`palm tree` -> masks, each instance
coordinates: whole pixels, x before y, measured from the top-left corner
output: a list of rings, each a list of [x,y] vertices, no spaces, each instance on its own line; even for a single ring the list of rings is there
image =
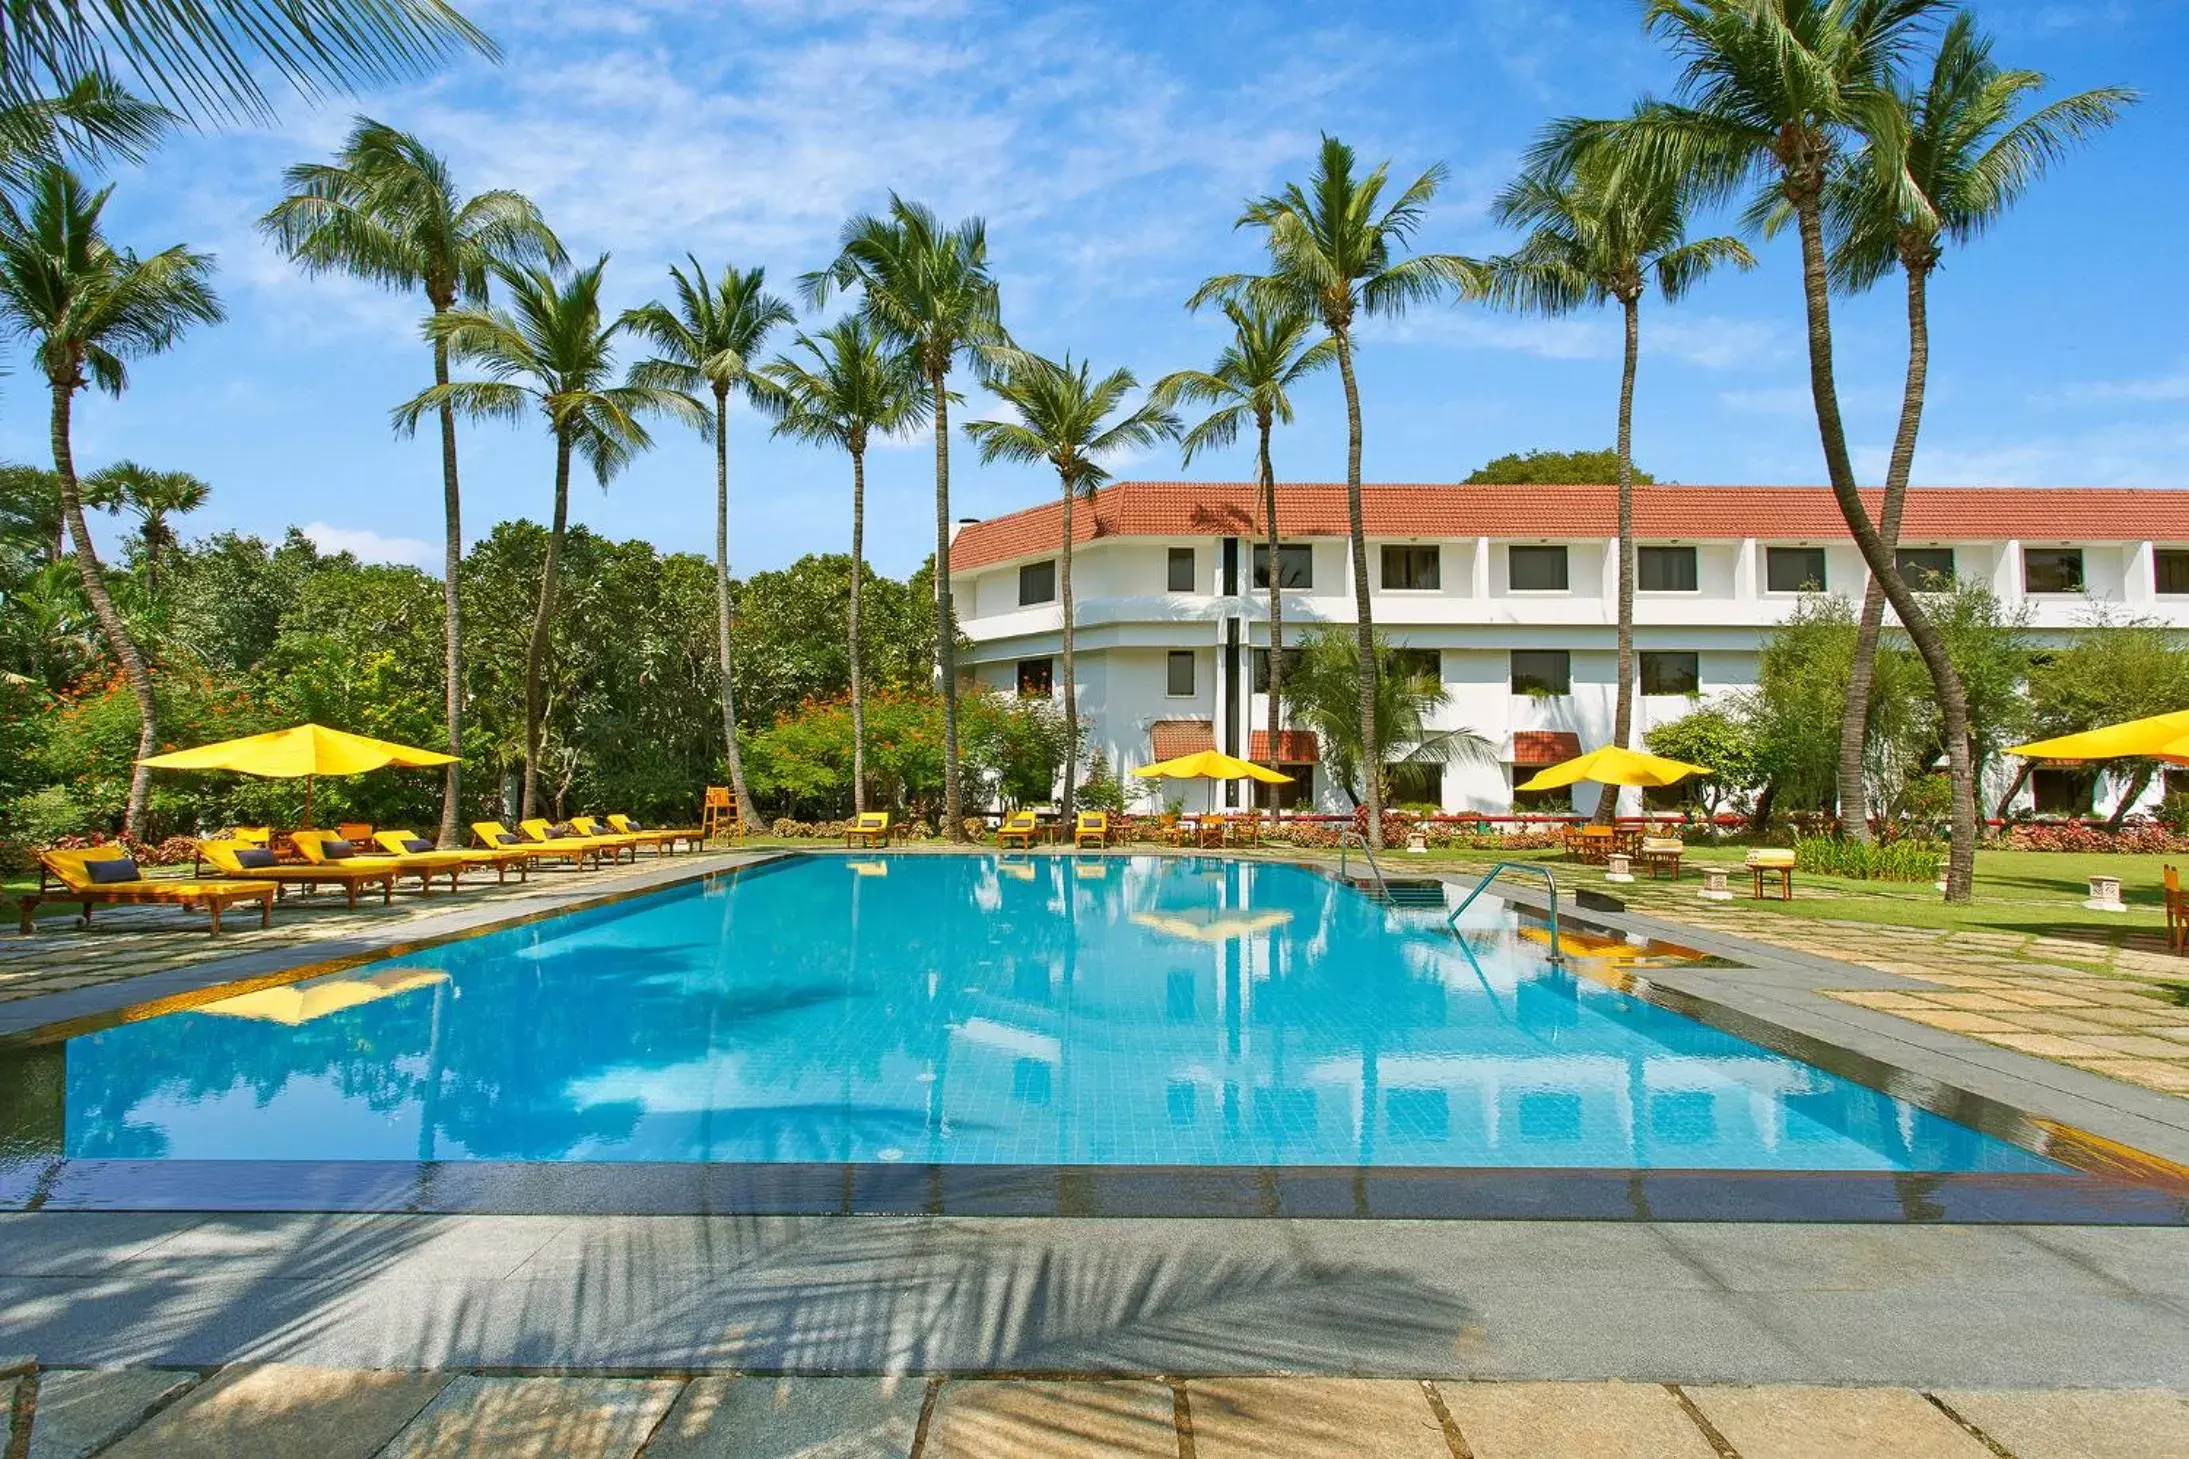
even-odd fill
[[[513,191],[493,190],[464,199],[445,161],[414,135],[360,117],[333,163],[292,165],[284,175],[288,195],[261,220],[260,227],[310,273],[340,272],[402,291],[422,290],[436,320],[461,304],[485,304],[494,265],[564,264],[564,250],[533,203]],[[463,545],[454,404],[445,402],[439,413],[444,515],[444,649],[446,752],[461,757],[462,678],[459,582]],[[462,843],[460,758],[445,766],[439,845],[446,847]],[[436,387],[449,384],[449,346],[445,336],[430,335]]]
[[[146,592],[154,596],[158,593],[160,557],[177,543],[168,518],[200,509],[211,494],[209,484],[188,472],[155,470],[127,460],[100,469],[81,483],[84,505],[100,507],[115,515],[128,511],[137,518],[144,555]]]
[[[1388,770],[1394,764],[1497,763],[1496,743],[1468,727],[1434,732],[1426,722],[1450,697],[1439,679],[1431,674],[1409,675],[1398,668],[1394,652],[1380,633],[1373,639],[1373,650],[1383,662],[1372,681],[1359,672],[1357,639],[1337,627],[1320,627],[1304,636],[1294,677],[1295,716],[1316,733],[1325,764],[1357,807],[1374,795],[1379,806],[1388,791]],[[1371,710],[1364,714],[1359,690],[1370,681],[1376,688]],[[1395,761],[1380,758],[1392,746],[1407,746]],[[1375,739],[1371,743],[1362,727],[1373,724]],[[1363,769],[1377,767],[1364,781]]]
[[[1072,567],[1074,499],[1080,492],[1091,492],[1109,477],[1099,458],[1179,436],[1179,421],[1163,403],[1149,399],[1119,418],[1125,396],[1138,385],[1131,371],[1120,368],[1095,381],[1086,362],[1073,363],[1068,354],[1062,363],[1032,357],[1014,364],[992,388],[1018,420],[974,420],[964,428],[978,446],[982,461],[1047,462],[1057,471],[1062,498],[1059,590],[1062,619],[1062,668],[1065,723],[1065,758],[1061,814],[1068,823],[1073,814],[1078,766],[1079,721],[1077,711]]]
[[[1553,124],[1543,148],[1553,159],[1528,169],[1500,193],[1493,208],[1500,221],[1528,232],[1518,251],[1488,259],[1481,266],[1488,300],[1502,307],[1555,316],[1616,301],[1623,313],[1624,344],[1617,424],[1617,673],[1613,743],[1629,748],[1633,733],[1635,552],[1633,518],[1632,412],[1640,341],[1640,304],[1652,281],[1669,304],[1721,263],[1750,269],[1756,261],[1744,245],[1730,236],[1687,239],[1688,187],[1675,172],[1618,166],[1616,157],[1582,151],[1577,158],[1559,136],[1571,123]],[[1617,814],[1617,791],[1613,787],[1600,796],[1595,819],[1608,826]]]
[[[1834,282],[1851,291],[1867,289],[1897,266],[1906,278],[1909,345],[1903,401],[1878,518],[1878,535],[1889,550],[1897,542],[1925,399],[1928,358],[1927,286],[1949,240],[1965,245],[1986,230],[2070,147],[2111,125],[2137,94],[2125,87],[2098,88],[2061,99],[2016,120],[2023,101],[2045,85],[2041,72],[1999,68],[1970,14],[1955,15],[1943,34],[1925,87],[1894,87],[1870,144],[1855,155],[1827,193],[1827,224],[1837,237],[1831,260]],[[1839,799],[1846,834],[1866,841],[1871,836],[1864,763],[1873,677],[1884,603],[1883,586],[1874,576],[1865,590],[1840,737]]]
[[[796,319],[788,303],[764,291],[764,269],[728,269],[712,284],[696,258],[689,256],[692,273],[669,269],[678,301],[674,307],[656,300],[626,315],[626,327],[652,344],[658,353],[634,367],[633,381],[682,392],[695,399],[703,392],[712,392],[713,414],[701,413],[699,429],[715,446],[717,643],[727,767],[740,817],[748,826],[757,818],[745,781],[736,730],[733,683],[733,630],[729,575],[728,404],[733,389],[757,403],[768,393],[766,384],[753,369],[769,332]]]
[[[1182,437],[1182,463],[1188,465],[1201,450],[1229,448],[1249,419],[1257,431],[1257,480],[1261,488],[1266,546],[1270,665],[1267,698],[1268,751],[1271,769],[1279,764],[1284,680],[1284,653],[1277,493],[1270,450],[1273,425],[1293,422],[1290,389],[1336,360],[1336,341],[1329,337],[1308,343],[1315,317],[1297,306],[1266,307],[1249,299],[1225,301],[1223,308],[1235,331],[1210,371],[1177,371],[1157,382],[1153,396],[1167,405],[1186,400],[1215,408]]]
[[[964,840],[956,671],[956,631],[950,591],[949,536],[948,375],[962,356],[987,375],[1017,360],[1001,321],[999,292],[989,266],[984,222],[975,216],[946,229],[931,209],[892,194],[887,217],[859,214],[844,224],[838,257],[826,269],[803,276],[800,287],[809,304],[822,305],[834,290],[856,286],[861,290],[861,313],[885,341],[912,352],[925,378],[933,404],[936,541],[934,569],[937,622],[937,663],[944,717],[944,822],[949,839]]]
[[[799,333],[793,347],[809,358],[779,356],[762,370],[772,389],[767,401],[778,417],[774,433],[846,451],[852,463],[852,527],[848,641],[853,749],[854,810],[866,811],[864,694],[860,613],[864,570],[864,457],[873,435],[891,436],[923,425],[932,409],[932,394],[916,359],[907,352],[890,350],[862,317],[853,314],[814,336]]]
[[[72,456],[71,415],[75,393],[91,385],[117,397],[127,385],[127,361],[165,352],[193,325],[219,323],[224,313],[210,285],[212,258],[178,245],[146,258],[112,246],[101,229],[101,216],[112,188],[92,192],[65,166],[49,165],[35,175],[27,199],[0,194],[0,327],[10,339],[28,342],[50,390],[50,432],[61,517],[67,528],[86,597],[139,705],[139,761],[157,750],[157,712],[149,668],[117,609],[84,519],[82,495]],[[135,835],[142,820],[150,773],[140,762],[133,772],[122,830]]]
[[[557,588],[557,563],[567,527],[572,454],[582,454],[603,488],[633,457],[653,444],[639,417],[661,413],[695,425],[704,413],[681,392],[641,383],[611,384],[613,344],[624,323],[604,323],[599,299],[606,255],[562,282],[549,269],[496,264],[493,270],[510,301],[508,308],[464,307],[436,315],[427,322],[430,338],[446,342],[451,359],[480,366],[488,378],[436,384],[393,411],[397,428],[412,433],[422,418],[446,405],[473,419],[521,422],[535,408],[544,416],[555,446],[554,498],[549,536],[525,667],[526,734],[522,802],[525,817],[537,815],[540,756],[544,725],[542,677]]]
[[[1385,207],[1388,162],[1356,179],[1353,149],[1325,134],[1317,164],[1306,185],[1289,184],[1279,193],[1250,202],[1235,226],[1262,229],[1271,267],[1266,275],[1225,275],[1207,280],[1189,301],[1189,309],[1211,300],[1248,298],[1270,309],[1294,308],[1322,320],[1333,345],[1345,396],[1348,428],[1347,485],[1364,736],[1368,754],[1377,754],[1381,743],[1367,715],[1376,698],[1374,681],[1377,671],[1361,490],[1362,422],[1353,361],[1353,328],[1359,317],[1394,316],[1454,289],[1470,293],[1480,285],[1471,263],[1457,256],[1434,254],[1401,257],[1447,173],[1441,164],[1426,171]],[[1381,776],[1369,776],[1368,839],[1381,849]]]
[[[39,168],[73,156],[94,161],[108,156],[135,163],[158,141],[173,119],[167,110],[129,94],[107,76],[94,72],[69,79],[53,78],[54,95],[46,96],[22,92],[12,71],[0,76],[0,186],[26,189]],[[0,58],[5,56],[5,39],[0,37]]]

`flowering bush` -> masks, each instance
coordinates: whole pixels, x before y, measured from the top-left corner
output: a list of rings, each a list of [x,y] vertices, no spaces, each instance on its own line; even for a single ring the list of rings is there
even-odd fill
[[[2131,825],[2117,832],[2079,821],[2051,823],[2018,823],[2007,830],[2006,845],[2015,850],[2112,854],[2189,854],[2189,838],[2159,825],[2147,823]]]

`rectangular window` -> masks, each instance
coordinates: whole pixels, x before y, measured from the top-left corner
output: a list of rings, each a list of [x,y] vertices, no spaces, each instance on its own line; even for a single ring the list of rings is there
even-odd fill
[[[2154,591],[2160,594],[2189,594],[2189,551],[2160,549],[2154,552]]]
[[[1822,593],[1827,588],[1825,551],[1820,548],[1768,547],[1767,552],[1766,590],[1773,593]]]
[[[2040,814],[2079,816],[2090,814],[2097,776],[2091,770],[2040,769],[2032,772],[2030,780],[2036,812]]]
[[[1427,679],[1441,682],[1441,651],[1436,649],[1399,648],[1391,651],[1388,660],[1388,671],[1395,676],[1407,680]]]
[[[1261,808],[1274,808],[1283,810],[1302,809],[1312,810],[1315,802],[1314,785],[1316,766],[1310,763],[1286,763],[1279,765],[1280,772],[1293,777],[1289,783],[1271,784],[1252,781],[1254,805]]]
[[[1269,691],[1270,669],[1269,649],[1254,649],[1252,653],[1252,692],[1265,694]],[[1286,648],[1284,652],[1284,667],[1288,682],[1298,671],[1302,651],[1296,648]]]
[[[1569,589],[1567,548],[1563,546],[1516,546],[1508,547],[1509,587],[1513,592],[1563,592]]]
[[[1896,570],[1911,588],[1920,591],[1949,591],[1957,578],[1954,548],[1897,548],[1895,555]]]
[[[1170,651],[1167,657],[1167,694],[1172,697],[1189,697],[1195,694],[1195,672],[1196,655],[1191,651]]]
[[[1429,806],[1441,811],[1443,788],[1443,766],[1439,763],[1400,762],[1389,766],[1390,803],[1402,807]]]
[[[1384,545],[1381,550],[1382,586],[1387,590],[1424,591],[1441,589],[1441,549],[1434,545]]]
[[[2024,548],[2024,588],[2027,593],[2080,593],[2084,588],[2083,553],[2079,548]]]
[[[1646,651],[1639,654],[1639,687],[1642,695],[1691,696],[1700,692],[1699,654],[1687,651]]]
[[[1175,593],[1190,593],[1195,591],[1197,584],[1196,553],[1194,549],[1174,547],[1168,549],[1167,566],[1167,591]]]
[[[1312,544],[1279,544],[1280,587],[1285,590],[1308,590],[1313,588]],[[1266,590],[1268,586],[1268,553],[1266,544],[1254,546],[1252,561],[1253,584],[1256,589]]]
[[[1017,693],[1022,697],[1048,697],[1053,691],[1054,683],[1053,659],[1045,657],[1018,661],[1016,668]]]
[[[1019,572],[1019,602],[1021,606],[1037,605],[1055,601],[1057,597],[1057,574],[1055,560],[1023,564]]]
[[[1696,592],[1699,586],[1696,549],[1691,546],[1644,546],[1637,549],[1637,582],[1639,590],[1647,592]]]
[[[1565,695],[1571,692],[1570,652],[1563,650],[1511,650],[1511,692],[1516,695]]]
[[[1524,791],[1516,788],[1533,777],[1541,766],[1511,766],[1512,785],[1511,800],[1513,813],[1561,814],[1570,813],[1572,809],[1572,790],[1566,787],[1536,791]]]

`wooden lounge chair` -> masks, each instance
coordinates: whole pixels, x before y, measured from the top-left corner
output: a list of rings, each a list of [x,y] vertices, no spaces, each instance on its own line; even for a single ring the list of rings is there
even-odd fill
[[[1085,847],[1091,842],[1098,849],[1107,849],[1110,833],[1107,811],[1078,811],[1073,836],[1075,849]]]
[[[1644,837],[1633,856],[1654,880],[1667,873],[1676,881],[1681,880],[1684,843],[1677,838]]]
[[[264,849],[234,840],[210,840],[199,843],[198,855],[220,878],[271,881],[284,893],[291,886],[308,895],[320,885],[342,886],[351,909],[358,907],[360,889],[377,884],[382,888],[384,905],[391,901],[393,887],[399,873],[376,856],[356,859],[354,864],[339,861],[314,864],[278,863],[259,866],[253,857],[266,854]]]
[[[304,869],[318,874],[318,881],[346,883],[353,907],[356,903],[358,886],[383,879],[384,902],[391,900],[395,882],[404,877],[418,877],[422,894],[432,894],[432,877],[447,874],[453,892],[462,863],[458,860],[437,856],[392,856],[384,854],[375,842],[353,843],[325,831],[301,830],[290,833],[290,843],[305,862]]]
[[[1792,879],[1795,868],[1796,855],[1792,850],[1759,848],[1749,851],[1745,859],[1745,866],[1751,872],[1754,882],[1754,899],[1761,900],[1764,895],[1765,877],[1775,875],[1780,879],[1781,900],[1792,901]]]
[[[209,914],[211,933],[220,933],[223,908],[237,903],[260,902],[262,928],[270,926],[271,912],[280,887],[271,880],[147,879],[138,874],[132,861],[119,846],[110,845],[40,853],[40,890],[21,897],[19,929],[26,936],[35,930],[35,910],[45,899],[80,904],[79,925],[88,929],[94,904],[171,905],[189,909],[202,906]],[[116,880],[97,880],[116,872],[93,872],[91,865],[120,862],[127,871]]]
[[[582,869],[589,858],[597,865],[604,849],[592,843],[576,839],[566,842],[542,842],[532,837],[511,832],[498,821],[473,822],[471,828],[480,846],[490,849],[521,849],[530,853],[533,867],[551,861],[566,861],[574,868]]]
[[[625,845],[617,841],[574,835],[574,828],[566,824],[558,826],[544,818],[534,818],[520,822],[518,832],[540,846],[584,847],[590,854],[596,868],[607,862],[620,862]]]
[[[655,829],[647,827],[627,815],[612,814],[606,817],[608,825],[619,833],[653,839],[657,848],[673,852],[679,841],[696,850],[701,845],[701,832],[695,828]]]
[[[1259,812],[1251,810],[1238,815],[1226,815],[1225,820],[1226,836],[1229,844],[1235,846],[1259,846],[1261,842],[1261,818]]]
[[[635,864],[638,850],[642,845],[653,844],[659,855],[659,844],[648,837],[611,830],[603,821],[590,817],[571,817],[569,824],[578,835],[628,849]]]
[[[537,855],[523,848],[460,849],[443,852],[431,849],[430,842],[406,829],[377,831],[373,840],[391,856],[433,855],[459,858],[464,867],[491,866],[496,872],[498,884],[505,883],[508,869],[514,865],[522,881],[528,880],[528,872]],[[422,843],[429,849],[422,853],[414,849]]]
[[[886,848],[889,844],[893,828],[891,814],[887,812],[867,812],[858,814],[845,828],[846,847],[862,846]]]
[[[2167,923],[2168,946],[2172,950],[2180,953],[2189,942],[2189,902],[2185,902],[2179,872],[2175,866],[2168,864],[2162,867],[2164,900]]]
[[[997,844],[1000,849],[1008,849],[1015,840],[1021,849],[1030,850],[1034,839],[1041,833],[1036,812],[1030,808],[1009,812],[997,833]]]

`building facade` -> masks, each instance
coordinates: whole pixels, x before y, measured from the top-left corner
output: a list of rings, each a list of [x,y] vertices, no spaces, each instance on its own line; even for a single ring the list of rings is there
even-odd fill
[[[1431,729],[1470,729],[1496,746],[1497,765],[1461,763],[1401,772],[1398,799],[1496,815],[1515,810],[1514,786],[1539,769],[1611,739],[1616,688],[1616,491],[1608,486],[1364,485],[1372,618],[1392,645],[1442,681],[1448,696]],[[1199,747],[1266,760],[1267,561],[1258,490],[1250,485],[1122,482],[1104,488],[1076,511],[1073,563],[1079,708],[1097,746],[1120,772]],[[1761,644],[1815,590],[1861,598],[1868,573],[1826,488],[1637,486],[1636,737],[1703,701],[1754,686]],[[2157,490],[1936,488],[1910,491],[1899,547],[1903,571],[1984,582],[2040,642],[2111,616],[2189,628],[2189,492]],[[1029,694],[1060,694],[1061,609],[1056,586],[1062,511],[1050,504],[956,527],[950,577],[960,628],[975,647],[963,669],[984,688]],[[1279,487],[1279,572],[1287,643],[1314,626],[1356,621],[1344,486],[1306,483]],[[1303,807],[1341,811],[1351,804],[1322,767],[1312,734],[1287,729],[1278,746]],[[2091,776],[2064,768],[2035,775],[2025,795],[2054,810],[2091,793]],[[1522,796],[1522,809],[1590,811],[1594,789],[1545,800]]]

